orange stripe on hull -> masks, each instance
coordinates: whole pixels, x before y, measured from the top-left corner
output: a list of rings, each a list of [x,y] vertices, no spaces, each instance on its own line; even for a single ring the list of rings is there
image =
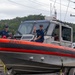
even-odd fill
[[[21,40],[17,40],[5,39],[0,39],[0,42],[3,43],[8,43],[21,44],[32,45],[36,46],[40,46],[53,48],[61,49],[65,50],[74,51],[75,53],[75,49],[67,47],[55,45],[53,44],[48,44],[44,43],[32,42]]]

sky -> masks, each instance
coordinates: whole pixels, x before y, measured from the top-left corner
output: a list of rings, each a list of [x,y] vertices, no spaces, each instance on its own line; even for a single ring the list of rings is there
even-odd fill
[[[68,22],[75,23],[75,16],[70,16],[70,14],[75,15],[75,8],[74,10],[75,6],[75,3],[73,3],[75,0],[0,0],[0,20],[11,19],[18,17],[22,17],[30,15],[34,15],[35,14],[36,15],[41,14],[46,16],[50,16],[54,15],[54,10],[58,11],[57,12],[57,19],[61,20],[62,21]]]

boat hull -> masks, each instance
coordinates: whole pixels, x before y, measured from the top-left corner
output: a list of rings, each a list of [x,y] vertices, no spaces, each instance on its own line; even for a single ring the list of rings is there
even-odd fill
[[[26,73],[37,73],[35,74],[40,73],[52,73],[60,71],[60,70],[62,66],[62,61],[60,60],[63,60],[63,63],[64,67],[63,65],[64,68],[69,67],[75,67],[75,64],[73,64],[75,61],[75,59],[73,58],[64,57],[51,55],[36,54],[30,53],[18,53],[14,52],[16,53],[12,52],[4,52],[6,53],[2,52],[0,53],[0,57],[6,66],[7,68],[11,68],[15,70],[15,72],[16,70],[18,74],[19,72],[23,73],[21,72]]]
[[[64,69],[66,67],[75,67],[75,51],[73,49],[60,46],[49,44],[38,43],[25,41],[13,40],[1,39],[0,42],[0,59],[3,61],[7,68],[13,67],[12,68],[19,73],[19,72],[23,73],[21,72],[26,73],[49,73],[56,72],[60,70],[62,66],[62,62],[63,64]]]

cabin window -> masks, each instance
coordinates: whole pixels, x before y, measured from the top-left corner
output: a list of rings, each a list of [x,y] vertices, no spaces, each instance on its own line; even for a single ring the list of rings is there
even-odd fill
[[[62,26],[62,39],[67,41],[71,41],[71,28],[69,28]]]
[[[24,34],[31,34],[33,31],[34,25],[36,28],[36,30],[39,29],[39,25],[43,25],[44,33],[46,34],[49,24],[49,22],[35,22],[37,23],[31,22],[25,22],[27,23],[22,23],[19,28],[18,31],[19,33]]]
[[[52,35],[54,37],[54,41],[59,41],[59,36],[60,32],[59,34],[60,30],[58,23],[55,27],[55,28]]]
[[[30,34],[33,26],[33,23],[24,23],[22,24],[21,24],[18,30],[21,34]]]

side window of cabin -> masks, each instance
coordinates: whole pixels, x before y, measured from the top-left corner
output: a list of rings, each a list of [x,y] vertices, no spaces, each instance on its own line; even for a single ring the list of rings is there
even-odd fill
[[[69,28],[62,26],[62,39],[66,41],[71,41],[71,28]]]
[[[60,33],[59,34],[60,30],[59,26],[60,25],[56,24],[55,28],[54,28],[52,36],[54,37],[54,41],[59,41],[59,37]]]

